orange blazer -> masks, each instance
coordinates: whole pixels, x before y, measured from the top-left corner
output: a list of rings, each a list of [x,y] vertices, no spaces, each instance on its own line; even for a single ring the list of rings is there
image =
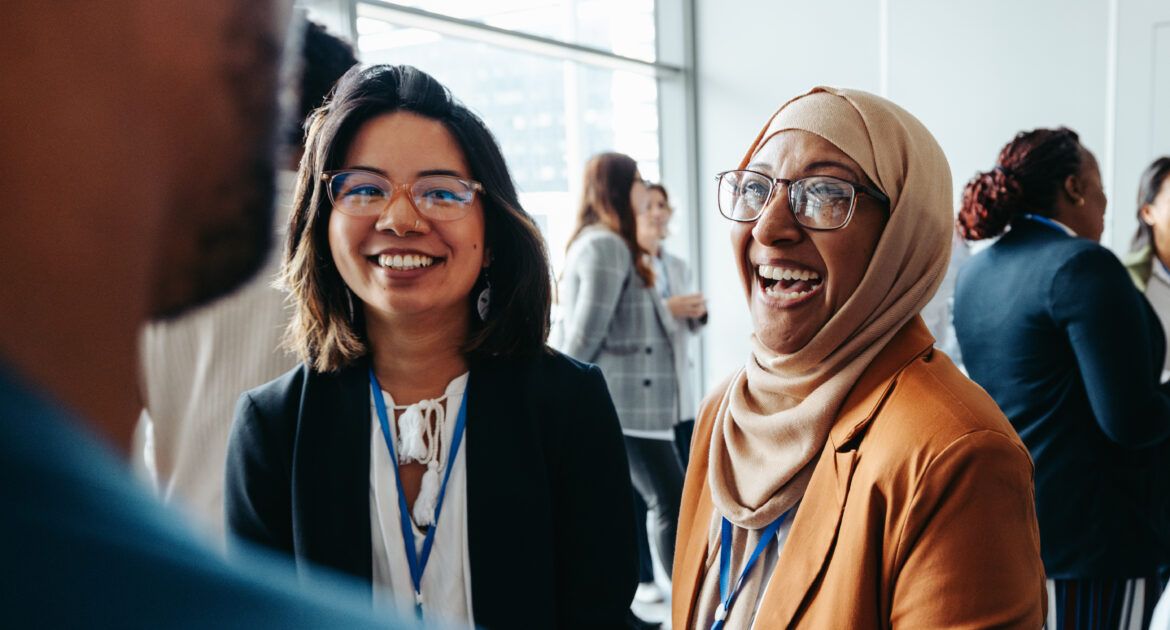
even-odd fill
[[[1002,413],[983,390],[960,373],[945,354],[933,349],[933,338],[918,317],[905,326],[872,362],[845,401],[822,452],[762,600],[754,628],[1041,628],[1045,620],[1047,599],[1034,503],[1031,457]],[[714,510],[706,478],[713,417],[724,386],[701,406],[682,502],[673,575],[673,628],[692,629],[694,605],[703,575],[717,563],[718,553],[708,554],[707,538]]]

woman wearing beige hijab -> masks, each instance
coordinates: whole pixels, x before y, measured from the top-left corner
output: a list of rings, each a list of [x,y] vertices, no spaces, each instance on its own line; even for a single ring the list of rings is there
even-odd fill
[[[753,319],[752,352],[745,365],[706,400],[699,415],[680,517],[674,574],[673,620],[675,628],[932,628],[1041,627],[1045,596],[1028,453],[993,401],[937,350],[918,313],[933,295],[947,269],[952,221],[950,171],[940,147],[918,119],[884,99],[859,91],[818,88],[781,106],[754,141],[737,169],[719,175],[719,211],[733,221],[732,244]]]

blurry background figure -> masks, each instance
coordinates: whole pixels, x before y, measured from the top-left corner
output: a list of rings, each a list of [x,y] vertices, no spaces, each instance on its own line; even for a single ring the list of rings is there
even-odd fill
[[[125,459],[140,405],[137,341],[140,326],[151,318],[175,316],[232,291],[261,268],[270,244],[278,68],[284,53],[291,3],[211,0],[195,3],[114,0],[98,3],[22,3],[8,7],[0,31],[5,48],[0,87],[0,187],[7,205],[0,245],[0,463],[0,556],[5,562],[0,587],[4,626],[49,628],[296,627],[379,627],[355,592],[316,580],[302,592],[288,567],[253,554],[229,565],[132,479]]]
[[[1146,627],[1161,588],[1157,572],[1167,563],[1166,490],[1170,441],[1170,396],[1157,385],[1166,348],[1160,322],[1112,252],[1099,245],[1106,203],[1096,159],[1069,128],[1022,131],[1000,151],[995,167],[972,178],[964,192],[957,225],[967,240],[1003,237],[971,259],[959,275],[955,296],[955,328],[971,378],[985,388],[1015,428],[1033,457],[1037,514],[1049,601],[1048,629],[1130,627],[1127,619]]]
[[[174,503],[196,516],[196,522],[221,542],[223,538],[223,489],[226,448],[235,403],[242,392],[272,379],[296,365],[298,359],[279,345],[290,316],[283,293],[272,286],[280,267],[280,247],[273,247],[258,275],[230,296],[176,318],[149,324],[142,333],[141,346],[145,407],[141,418],[145,440],[143,456],[165,502]],[[322,104],[336,82],[356,61],[352,47],[314,22],[303,23],[302,49],[294,76],[300,75],[300,90],[291,101],[299,104],[284,133],[284,164],[277,176],[277,201],[272,228],[277,242],[282,238],[294,190],[296,170],[303,152],[303,121]]]
[[[961,352],[954,330],[953,320],[955,283],[959,272],[970,256],[970,249],[966,241],[956,231],[952,233],[952,242],[950,260],[947,271],[937,292],[922,310],[921,315],[930,332],[935,338],[935,346],[946,353],[960,370],[965,370],[962,363]]]
[[[1124,260],[1125,265],[1137,287],[1143,292],[1158,316],[1165,334],[1170,335],[1170,157],[1161,157],[1154,161],[1142,175],[1139,186],[1137,215],[1138,227],[1131,245],[1131,250]],[[1161,381],[1166,381],[1170,374],[1170,353],[1168,353],[1162,367]]]
[[[694,367],[690,359],[689,346],[695,334],[707,321],[707,311],[703,294],[694,291],[691,271],[684,260],[666,251],[662,243],[669,234],[669,223],[674,213],[665,188],[659,184],[647,184],[648,203],[636,213],[638,243],[648,256],[655,273],[655,289],[675,320],[676,325],[671,336],[679,397],[678,420],[673,428],[675,445],[682,466],[685,471],[691,436],[693,432],[696,401],[694,397],[693,371]],[[636,598],[640,602],[658,602],[665,600],[665,593],[655,584],[652,560],[645,526],[639,528],[640,583]],[[635,502],[635,513],[639,523],[645,523],[647,512],[646,503],[639,494]]]
[[[649,255],[655,274],[655,287],[676,322],[672,337],[678,385],[679,408],[678,421],[674,427],[676,447],[684,470],[688,461],[697,401],[693,378],[694,368],[690,353],[691,341],[708,320],[706,300],[702,293],[696,291],[691,270],[684,260],[664,249],[664,241],[669,235],[669,227],[674,211],[665,188],[660,184],[649,184],[648,189],[648,203],[646,211],[638,214],[638,243]]]
[[[679,418],[679,389],[673,338],[677,324],[657,291],[658,279],[646,250],[638,243],[638,215],[647,212],[648,194],[635,161],[622,153],[604,153],[593,157],[586,165],[581,202],[560,285],[560,319],[556,322],[550,344],[572,357],[598,365],[605,376],[623,428],[632,482],[654,516],[654,543],[664,573],[669,577],[673,563],[675,536],[683,473],[673,446],[673,428]],[[645,528],[644,517],[637,525]]]

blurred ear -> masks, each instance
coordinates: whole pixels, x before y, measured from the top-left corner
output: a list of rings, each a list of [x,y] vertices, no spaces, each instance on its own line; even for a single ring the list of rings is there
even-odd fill
[[[1153,204],[1143,204],[1139,210],[1139,218],[1146,226],[1153,226],[1155,222],[1155,218],[1153,212]]]
[[[1070,175],[1065,179],[1063,188],[1065,193],[1073,203],[1078,205],[1083,204],[1085,195],[1084,194],[1085,187],[1077,175]]]

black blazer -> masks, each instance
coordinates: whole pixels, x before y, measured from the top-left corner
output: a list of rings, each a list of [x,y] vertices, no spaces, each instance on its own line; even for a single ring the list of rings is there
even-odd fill
[[[470,372],[465,446],[467,450],[467,512],[473,612],[477,625],[489,628],[622,628],[637,582],[635,524],[629,475],[621,430],[600,370],[555,352],[530,361],[490,359],[473,363]],[[337,373],[319,373],[302,366],[240,397],[228,450],[225,494],[227,527],[232,534],[292,555],[301,571],[320,564],[370,581],[372,572],[369,485],[371,424],[368,361],[363,360]]]
[[[957,279],[953,322],[969,376],[987,390],[1018,431],[1034,459],[1037,509],[1043,558],[1048,578],[1130,578],[1150,575],[1170,557],[1159,533],[1166,510],[1165,480],[1170,474],[1170,398],[1158,386],[1165,348],[1160,322],[1112,252],[1089,240],[1070,237],[1042,224],[1018,218],[1009,233],[985,251],[971,258]]]

